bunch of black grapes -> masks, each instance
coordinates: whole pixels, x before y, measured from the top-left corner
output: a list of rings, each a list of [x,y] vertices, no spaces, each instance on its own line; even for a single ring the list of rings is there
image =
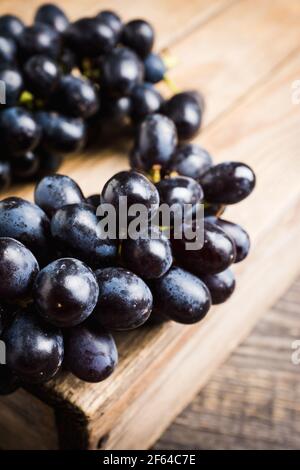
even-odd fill
[[[187,324],[199,322],[206,316],[212,304],[220,304],[229,298],[236,285],[231,265],[246,258],[250,247],[249,236],[242,227],[223,218],[226,206],[240,202],[251,193],[255,185],[255,175],[249,166],[239,162],[214,163],[209,153],[198,145],[188,142],[199,132],[204,107],[202,97],[195,91],[178,93],[166,101],[153,85],[164,78],[166,71],[163,60],[152,52],[154,33],[150,23],[135,19],[125,25],[114,12],[102,11],[94,18],[83,18],[71,24],[58,6],[44,5],[37,11],[33,26],[27,27],[16,17],[7,15],[0,18],[0,79],[6,83],[6,103],[0,106],[0,134],[2,146],[0,165],[0,189],[7,188],[12,178],[18,180],[37,179],[34,203],[15,197],[4,198],[0,204],[0,337],[6,348],[6,364],[0,366],[0,394],[10,393],[23,384],[38,384],[51,380],[63,367],[85,382],[99,382],[110,376],[117,365],[119,355],[112,333],[172,321]],[[118,210],[120,198],[125,196],[131,204],[143,204],[151,221],[162,204],[182,206],[204,204],[204,243],[201,249],[187,250],[187,240],[166,236],[165,228],[158,225],[138,239],[104,238],[95,209],[108,202]],[[63,154],[77,151],[86,144],[89,129],[96,128],[100,134],[107,125],[117,132],[125,125],[134,129],[134,142],[130,156],[131,170],[118,173],[108,180],[101,193],[85,197],[77,183],[67,176],[56,174]]]
[[[95,129],[97,135],[113,129],[117,135],[125,124],[134,130],[147,115],[157,112],[163,112],[165,101],[153,85],[164,78],[166,68],[160,56],[152,52],[154,41],[154,31],[149,22],[137,19],[124,24],[116,12],[102,11],[94,17],[85,17],[71,23],[63,11],[55,4],[44,4],[36,11],[32,25],[27,26],[16,16],[8,14],[0,17],[0,79],[1,83],[0,122],[1,155],[0,160],[0,191],[7,189],[12,181],[37,180],[58,170],[64,155],[78,151],[84,147]]]

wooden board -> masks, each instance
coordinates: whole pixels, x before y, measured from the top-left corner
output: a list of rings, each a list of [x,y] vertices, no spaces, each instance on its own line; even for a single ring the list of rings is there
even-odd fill
[[[158,35],[163,37],[161,45],[170,45],[170,51],[178,57],[179,63],[170,73],[180,86],[198,88],[206,92],[207,110],[203,131],[196,140],[212,151],[217,162],[227,159],[243,160],[253,166],[258,176],[257,189],[247,201],[228,210],[228,218],[242,223],[252,235],[253,247],[250,257],[235,269],[238,281],[237,291],[229,302],[213,310],[201,324],[188,327],[172,324],[150,329],[146,328],[117,337],[120,354],[120,363],[115,374],[106,383],[95,385],[84,384],[72,376],[64,375],[32,393],[48,404],[45,413],[49,413],[49,434],[43,426],[38,440],[33,438],[30,444],[21,431],[29,418],[16,412],[16,426],[0,423],[5,432],[5,447],[55,447],[56,426],[61,447],[73,448],[137,449],[151,446],[169,423],[183,408],[227,356],[248,333],[263,313],[284,291],[299,271],[300,261],[300,186],[298,182],[300,171],[299,147],[300,106],[292,105],[290,84],[300,76],[299,46],[300,42],[300,3],[296,0],[242,0],[234,2],[177,1],[151,2],[144,0],[133,8],[131,1],[115,2],[129,16],[149,16],[157,27]],[[75,157],[66,161],[61,171],[73,176],[88,194],[99,191],[107,178],[128,165],[125,153],[129,146],[122,143],[115,148]],[[96,12],[106,3],[87,0],[84,4],[64,1],[74,16]],[[14,398],[1,399],[1,409],[12,416],[17,403],[23,403],[25,392],[18,392]],[[32,198],[32,187],[11,189],[10,193]],[[24,3],[13,0],[6,9],[18,13],[24,11]],[[36,423],[42,411],[37,407],[35,419]],[[183,22],[187,3],[189,13]]]
[[[300,413],[299,400],[300,396],[299,375],[300,365],[292,361],[292,355],[296,351],[291,347],[295,341],[299,341],[300,335],[299,315],[300,311],[300,277],[283,296],[263,317],[247,340],[240,345],[225,364],[215,372],[209,382],[193,401],[175,421],[155,445],[155,449],[218,449],[233,449],[278,450],[299,449],[300,439]]]

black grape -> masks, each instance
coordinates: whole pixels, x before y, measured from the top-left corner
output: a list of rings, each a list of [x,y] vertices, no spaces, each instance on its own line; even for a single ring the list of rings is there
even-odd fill
[[[247,232],[239,225],[219,218],[212,217],[208,220],[217,225],[224,230],[225,233],[233,240],[236,250],[236,254],[235,263],[241,262],[248,255],[250,248],[250,238]]]
[[[97,57],[97,56],[110,51],[114,48],[118,40],[118,36],[112,28],[105,22],[98,18],[81,18],[69,26],[64,33],[65,40],[68,47],[82,57]]]
[[[15,40],[18,38],[24,29],[24,24],[19,18],[14,15],[7,14],[0,17],[0,36],[6,37]]]
[[[164,168],[168,166],[171,160],[174,151],[177,145],[177,133],[174,123],[168,118],[160,114],[153,114],[146,117],[139,127],[136,137],[134,148],[136,152],[138,152],[140,160],[145,170],[150,170],[155,165],[159,165]]]
[[[2,107],[9,107],[17,105],[19,99],[22,92],[24,88],[24,83],[22,75],[20,71],[14,66],[8,65],[10,66],[0,65],[0,80],[5,83],[5,105]]]
[[[207,313],[211,305],[211,299],[210,294],[206,286],[199,278],[184,270],[178,267],[172,267],[163,277],[151,282],[151,288],[154,300],[154,310],[157,314],[177,322],[187,324],[195,323],[203,319]]]
[[[64,353],[63,338],[60,330],[46,323],[38,317],[32,306],[26,311],[18,314],[10,325],[5,331],[3,338],[6,345],[7,363],[8,367],[14,372],[23,380],[30,383],[42,383],[48,381],[57,374],[62,364]]]
[[[131,93],[135,85],[142,83],[144,71],[142,63],[134,52],[126,48],[116,48],[111,53],[106,56],[101,68],[101,84],[103,89],[107,90],[110,94],[119,96],[127,95]]]
[[[42,55],[34,55],[24,64],[23,71],[24,76],[27,89],[33,93],[36,97],[47,98],[54,92],[58,85],[60,77],[60,71],[59,67],[56,62],[46,56]]]
[[[19,54],[22,62],[26,61],[31,56],[39,54],[43,54],[52,59],[58,59],[61,52],[61,48],[62,44],[60,34],[56,30],[45,24],[41,23],[37,23],[33,25],[25,27],[17,39],[19,48]]]
[[[146,81],[152,83],[157,83],[161,81],[164,77],[167,70],[163,60],[162,59],[158,54],[151,53],[144,59],[145,79]]]
[[[48,257],[51,251],[50,230],[50,225],[49,220],[44,211],[34,204],[21,198],[15,197],[10,197],[0,201],[0,237],[10,237],[19,241],[32,251],[40,263],[43,263]]]
[[[41,137],[41,129],[31,113],[19,107],[14,107],[12,108],[4,109],[0,114],[0,137],[2,146],[12,155],[19,155],[32,150],[38,145]]]
[[[66,114],[76,118],[76,117],[89,118],[97,112],[99,107],[99,100],[94,85],[89,80],[69,75],[65,75],[60,80],[55,95],[54,100],[56,109],[60,110]]]
[[[150,218],[155,215],[159,205],[159,195],[157,190],[153,184],[142,174],[134,171],[123,171],[118,173],[108,180],[102,191],[102,200],[103,202],[112,204],[118,213],[120,197],[127,197],[127,205],[129,209],[132,204],[141,204],[145,206],[148,212]]]
[[[128,238],[122,242],[122,260],[126,267],[144,279],[152,279],[160,277],[166,273],[171,267],[173,260],[171,246],[169,240],[164,236],[162,232],[157,229],[145,234],[136,240]]]
[[[12,158],[11,161],[11,165],[12,173],[16,180],[20,180],[20,181],[33,179],[37,175],[39,168],[39,158],[35,153],[31,152],[26,153]]]
[[[55,112],[38,111],[35,116],[42,129],[42,144],[48,151],[66,153],[78,152],[84,146],[86,138],[86,126],[83,120],[80,118],[69,117]]]
[[[40,6],[37,10],[34,19],[35,23],[42,23],[47,25],[51,27],[57,31],[57,32],[62,33],[66,30],[69,24],[69,20],[63,11],[57,5],[48,3]]]
[[[135,86],[132,91],[131,96],[131,115],[134,121],[137,122],[143,120],[147,115],[152,114],[159,111],[163,103],[163,97],[152,85],[147,83],[143,83]]]
[[[106,24],[113,30],[116,35],[117,39],[119,39],[122,32],[123,26],[121,19],[115,12],[107,10],[103,10],[95,17],[97,18],[102,22]]]
[[[181,144],[175,151],[173,155],[169,165],[168,170],[170,172],[174,171],[183,176],[187,176],[192,178],[197,179],[209,169],[212,165],[212,158],[208,152],[204,149],[196,144]]]
[[[118,354],[115,342],[112,336],[99,325],[85,325],[87,324],[74,327],[67,331],[65,335],[65,362],[69,370],[77,377],[87,382],[96,383],[104,380],[110,376],[114,370],[118,362]]]
[[[206,201],[211,203],[234,204],[239,202],[248,196],[254,188],[255,184],[255,176],[252,170],[248,165],[238,162],[224,162],[210,168],[199,180],[203,188]]]
[[[21,243],[11,238],[3,237],[0,240],[0,276],[1,280],[0,289],[0,299],[7,301],[15,301],[24,299],[30,296],[34,282],[39,270],[39,266],[36,259],[30,251]]]
[[[226,270],[216,274],[212,274],[202,275],[201,279],[205,284],[209,290],[211,295],[212,300],[212,304],[219,304],[224,302],[230,297],[233,292],[235,288],[235,279],[233,274],[230,269],[226,269]]]
[[[122,40],[123,44],[134,50],[137,54],[143,58],[147,56],[151,52],[154,42],[154,31],[152,27],[149,22],[143,20],[137,19],[129,22],[124,26],[122,34]]]
[[[183,268],[184,268],[196,275],[209,274],[213,274],[221,272],[228,268],[235,260],[236,253],[233,240],[219,227],[213,224],[207,222],[204,226],[204,243],[202,248],[193,250],[187,250],[186,245],[187,241],[183,235],[182,239],[173,240],[173,246],[175,257]]]
[[[2,67],[4,64],[9,65],[13,65],[16,61],[17,48],[16,47],[15,42],[11,39],[4,37],[0,36],[0,63]]]
[[[63,251],[64,255],[77,258],[95,268],[112,265],[116,262],[118,251],[118,244],[116,240],[105,238],[105,234],[101,234],[101,228],[99,228],[99,221],[95,213],[95,209],[91,206],[84,203],[64,206],[55,213],[51,221],[51,233],[58,247]]]
[[[153,300],[150,290],[143,280],[131,272],[121,268],[107,268],[95,272],[99,287],[99,297],[98,302],[93,314],[96,321],[109,330],[130,330],[138,327],[145,323],[151,313]]]
[[[44,177],[36,186],[34,196],[36,204],[43,209],[50,218],[57,210],[66,205],[74,204],[84,202],[84,197],[80,188],[74,180],[67,176],[57,174]]]
[[[202,120],[202,110],[199,104],[193,95],[188,92],[183,92],[175,95],[165,103],[164,112],[169,118],[173,120],[176,126],[179,139],[182,140],[192,139],[198,132],[200,128]]]
[[[35,305],[40,315],[47,321],[55,326],[62,327],[69,327],[77,325],[87,319],[94,309],[98,298],[99,290],[97,282],[93,273],[88,266],[78,260],[70,258],[63,258],[55,261],[41,270],[35,280],[33,295]]]

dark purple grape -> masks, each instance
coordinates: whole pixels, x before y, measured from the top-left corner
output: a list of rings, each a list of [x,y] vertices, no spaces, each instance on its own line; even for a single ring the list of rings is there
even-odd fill
[[[138,327],[145,323],[150,315],[152,308],[152,295],[147,285],[137,276],[131,272],[121,268],[107,268],[95,272],[99,287],[99,298],[93,316],[101,325],[109,330],[130,330]]]
[[[69,153],[78,152],[84,146],[86,138],[86,127],[84,121],[80,118],[75,118],[66,116],[53,112],[40,111],[36,113],[36,118],[42,129],[42,141],[43,147],[52,152]]]
[[[205,284],[209,290],[211,295],[213,305],[222,303],[226,301],[230,297],[234,290],[235,286],[235,279],[233,273],[229,268],[224,271],[216,274],[212,274],[202,275],[201,279]]]
[[[154,279],[163,276],[171,267],[173,260],[171,246],[169,240],[165,237],[161,231],[157,229],[145,234],[136,240],[128,238],[122,242],[122,260],[126,268],[134,272],[141,277],[145,279]]]
[[[35,96],[43,98],[48,98],[54,92],[58,85],[60,77],[60,70],[56,62],[46,56],[42,55],[34,55],[25,63],[23,70],[26,86],[27,89],[32,92]]]
[[[154,42],[154,38],[155,34],[153,29],[149,22],[140,19],[136,19],[129,22],[124,26],[122,34],[122,43],[134,51],[143,58],[147,56],[151,52]]]
[[[164,168],[168,166],[171,160],[174,151],[177,145],[177,133],[174,123],[168,118],[160,114],[153,114],[146,117],[139,127],[134,144],[135,151],[139,153],[140,160],[145,170],[150,170],[155,165],[159,165]]]
[[[203,319],[207,313],[211,305],[211,299],[210,294],[206,286],[200,279],[188,272],[178,267],[172,267],[163,277],[151,282],[151,288],[154,300],[154,311],[158,314],[180,323],[189,324],[195,323]]]
[[[78,378],[87,382],[96,383],[104,380],[112,374],[118,362],[118,351],[113,337],[108,333],[99,325],[79,325],[67,331],[65,337],[65,362],[69,370]]]
[[[41,137],[41,131],[40,127],[33,117],[33,115],[24,109],[17,107],[5,109],[0,113],[0,137],[2,146],[12,155],[20,155],[32,150],[37,146]]]
[[[2,304],[0,304],[0,338],[4,330],[6,321],[7,313],[5,306]]]
[[[102,22],[106,24],[113,30],[117,37],[117,39],[119,39],[123,28],[123,24],[120,18],[115,12],[107,10],[103,10],[95,17],[97,18]]]
[[[223,229],[226,234],[233,240],[236,250],[236,254],[235,263],[241,262],[248,255],[250,248],[250,238],[248,234],[240,225],[218,218],[214,217],[210,217],[208,220]]]
[[[24,84],[22,76],[19,70],[12,66],[1,66],[0,71],[0,81],[5,83],[5,105],[9,107],[14,106],[18,103],[21,94],[24,88]]]
[[[175,95],[165,103],[164,112],[176,125],[178,136],[180,140],[187,140],[193,138],[198,132],[200,128],[202,120],[202,110],[194,96],[187,92],[183,92]]]
[[[56,109],[66,114],[76,118],[77,117],[88,118],[95,114],[99,108],[99,100],[94,85],[89,80],[73,76],[74,75],[66,75],[61,78],[59,82],[58,88],[55,94],[54,100]]]
[[[219,227],[209,223],[205,223],[204,232],[204,243],[202,249],[188,250],[186,248],[187,241],[183,235],[182,239],[173,240],[173,247],[175,257],[182,267],[196,275],[213,274],[221,272],[228,268],[235,260],[236,253],[233,240]]]
[[[118,37],[114,30],[106,23],[97,18],[81,18],[69,26],[65,33],[65,38],[67,46],[73,50],[78,55],[84,57],[96,57],[113,49],[117,43]]]
[[[142,204],[147,210],[150,218],[154,216],[158,209],[159,205],[159,195],[157,190],[150,180],[140,173],[133,171],[122,171],[113,176],[105,185],[102,191],[102,201],[113,205],[117,212],[119,209],[120,197],[127,197],[127,204],[128,208],[135,204]]]
[[[51,222],[51,229],[52,235],[58,246],[63,251],[64,255],[77,258],[85,262],[90,266],[97,268],[104,266],[115,264],[118,252],[118,244],[116,240],[105,238],[105,234],[102,233],[99,225],[99,221],[95,213],[95,209],[87,204],[82,203],[64,206],[55,213]]]
[[[133,89],[137,84],[142,83],[144,72],[142,63],[134,52],[126,48],[116,48],[111,53],[106,56],[105,61],[103,61],[101,69],[100,82],[103,88],[113,95],[120,96],[127,95],[131,93]]]
[[[36,176],[39,169],[39,161],[38,156],[32,152],[28,152],[23,155],[17,156],[11,159],[11,163],[12,173],[16,180],[21,180],[21,181],[34,179],[33,178]]]
[[[99,289],[95,276],[88,266],[80,261],[73,258],[62,258],[53,262],[40,271],[34,283],[33,296],[36,308],[41,316],[50,323],[59,327],[71,327],[79,324],[88,318],[94,309],[98,299]]]
[[[40,178],[56,173],[60,167],[62,163],[63,158],[62,155],[55,153],[50,152],[40,147],[35,150],[35,154],[36,154],[39,160],[39,165],[37,177]]]
[[[36,23],[36,24],[24,28],[24,29],[18,37],[18,41],[19,51],[20,57],[23,62],[33,55],[42,54],[47,56],[52,59],[58,59],[61,51],[61,38],[59,33],[54,29],[45,24],[41,23]]]
[[[53,175],[47,176],[38,183],[36,187],[34,196],[36,204],[43,209],[48,216],[52,217],[57,210],[66,205],[81,203],[85,200],[80,188],[74,180],[67,176],[57,174]]]
[[[163,98],[161,94],[154,88],[154,86],[148,83],[144,83],[135,86],[132,91],[131,96],[131,115],[134,121],[137,122],[143,120],[147,115],[155,113],[159,111],[163,103]]]
[[[11,238],[3,237],[0,240],[0,277],[1,281],[0,286],[0,296],[1,300],[7,301],[23,299],[30,296],[35,278],[39,270],[39,266],[33,254],[21,243]]]
[[[204,191],[206,201],[211,203],[234,204],[239,202],[245,198],[251,193],[255,186],[255,175],[252,170],[248,165],[238,162],[224,162],[212,167],[199,179]]]
[[[86,198],[86,203],[90,205],[95,209],[97,209],[101,202],[101,199],[99,194],[94,194]]]
[[[146,81],[152,83],[157,83],[161,81],[164,77],[167,70],[163,60],[162,59],[158,54],[151,53],[144,59],[145,79]]]
[[[0,192],[8,189],[11,183],[11,166],[9,162],[0,160]]]
[[[174,171],[183,176],[187,176],[192,178],[197,179],[207,171],[212,165],[212,158],[208,152],[204,149],[196,144],[183,144],[178,147],[175,151],[172,157],[168,170],[170,172]]]
[[[34,254],[40,263],[42,263],[46,260],[51,249],[50,230],[49,220],[45,213],[38,206],[18,197],[10,197],[0,201],[0,237],[11,237],[21,242]]]
[[[15,392],[20,386],[20,382],[16,375],[5,365],[0,365],[0,396],[3,396],[11,394]]]
[[[9,38],[15,40],[17,39],[24,29],[24,23],[17,17],[13,15],[8,14],[0,17],[0,36]]]
[[[169,206],[176,205],[182,209],[182,215],[184,208],[186,211],[186,215],[192,211],[194,212],[196,210],[196,206],[202,202],[203,196],[203,192],[201,187],[196,180],[188,177],[182,176],[175,176],[173,177],[168,177],[161,180],[156,186],[158,190],[161,204],[166,204]],[[190,205],[190,207],[183,207],[186,205]]]
[[[69,21],[65,13],[55,4],[48,3],[42,5],[37,9],[34,20],[35,23],[42,23],[47,25],[51,27],[57,31],[57,32],[61,33],[65,31],[69,25]]]
[[[56,375],[60,368],[63,360],[64,353],[63,338],[60,330],[48,324],[38,317],[32,306],[28,310],[17,315],[10,326],[6,329],[3,338],[6,345],[7,361],[7,366],[23,380],[30,383],[42,383],[47,381]]]
[[[12,39],[0,36],[0,63],[2,67],[5,63],[7,65],[11,65],[16,62],[16,58],[17,50],[15,43]]]

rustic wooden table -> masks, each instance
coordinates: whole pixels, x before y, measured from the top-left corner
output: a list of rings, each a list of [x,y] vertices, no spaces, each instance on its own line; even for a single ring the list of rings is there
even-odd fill
[[[299,449],[300,445],[300,361],[300,276],[279,301],[263,317],[247,340],[240,345],[230,358],[214,375],[202,391],[168,429],[154,447],[159,449]]]
[[[201,324],[188,327],[172,324],[150,330],[145,329],[118,337],[120,364],[114,376],[103,384],[89,385],[65,374],[41,389],[22,391],[0,401],[0,446],[4,448],[55,448],[59,445],[68,448],[136,449],[150,447],[174,418],[187,404],[226,358],[248,334],[261,316],[289,286],[298,273],[300,264],[300,187],[299,183],[300,167],[300,105],[293,101],[293,83],[300,79],[300,0],[168,0],[142,0],[135,2],[128,0],[60,0],[61,4],[72,18],[93,14],[105,7],[114,8],[125,18],[146,17],[153,23],[157,31],[159,49],[168,47],[171,54],[178,58],[178,65],[169,72],[179,88],[197,88],[205,94],[207,105],[203,129],[196,141],[209,149],[217,162],[228,159],[242,160],[254,167],[258,177],[257,187],[253,195],[245,202],[227,211],[228,218],[241,223],[251,234],[253,249],[248,259],[236,268],[238,283],[236,292],[229,302],[213,310]],[[77,180],[87,195],[100,190],[104,182],[114,173],[128,166],[126,155],[129,145],[122,143],[112,148],[91,152],[66,160],[61,170]],[[0,0],[0,14],[13,11],[29,22],[40,0]],[[32,199],[32,185],[13,189],[8,193]]]

